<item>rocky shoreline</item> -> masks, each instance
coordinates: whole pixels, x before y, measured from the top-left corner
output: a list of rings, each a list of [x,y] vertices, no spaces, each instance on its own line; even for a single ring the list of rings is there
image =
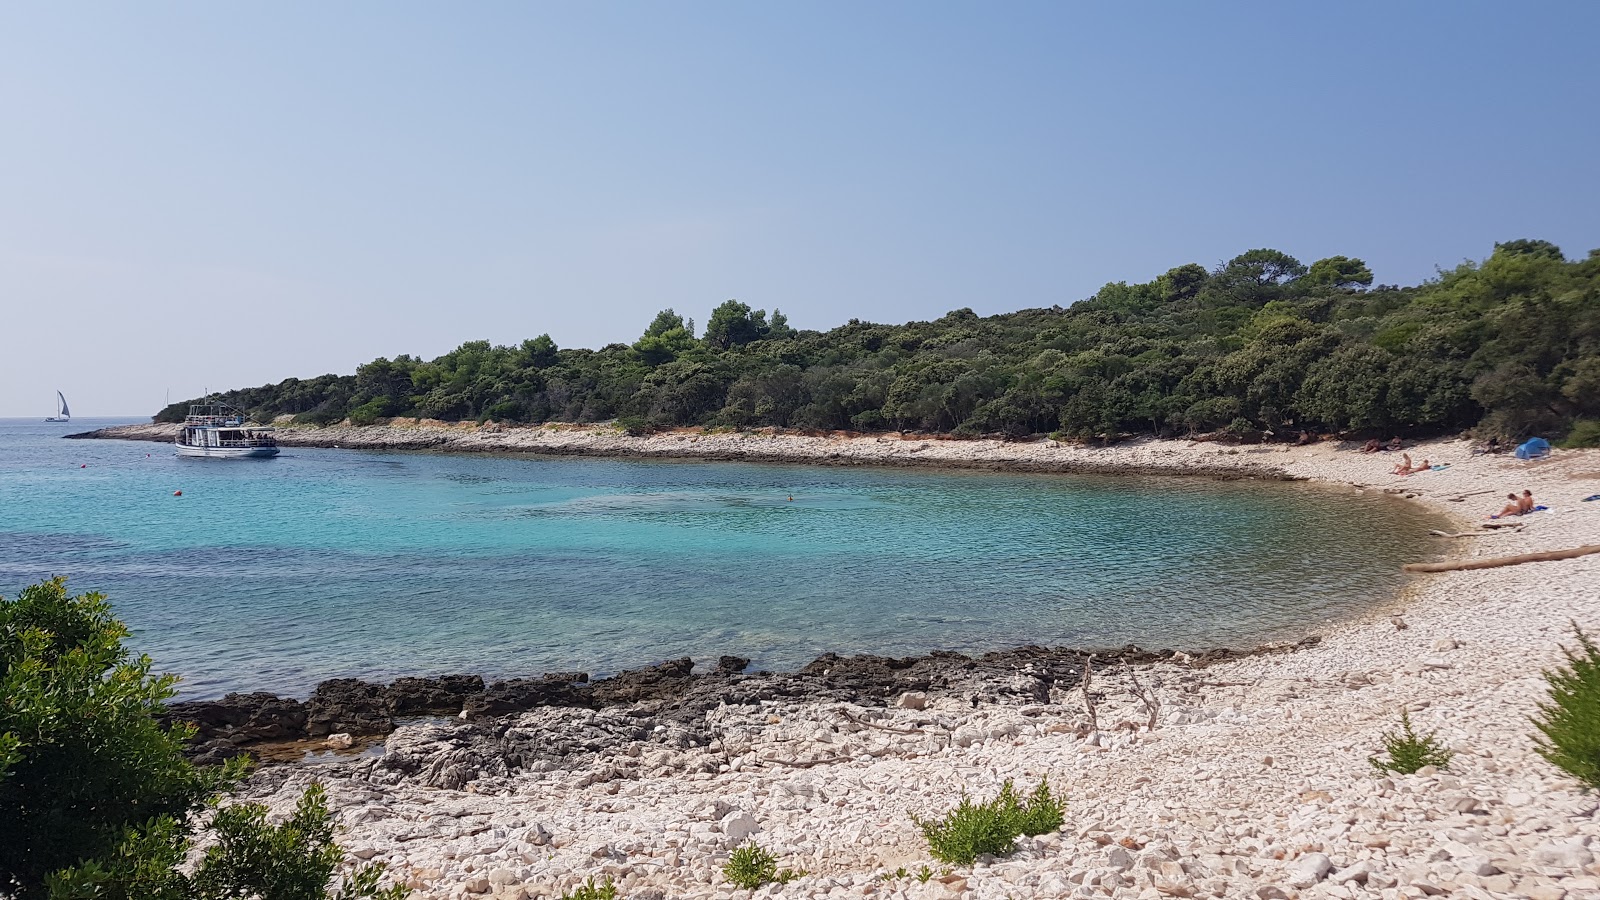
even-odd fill
[[[626,709],[628,715],[670,723],[681,741],[686,733],[691,746],[709,746],[708,713],[722,706],[752,706],[771,701],[921,708],[931,700],[956,697],[972,705],[1045,703],[1078,688],[1085,673],[1165,661],[1195,668],[1258,653],[1283,652],[1316,643],[1314,637],[1295,645],[1275,645],[1244,652],[1221,649],[1196,654],[1131,647],[1085,651],[1062,648],[1024,647],[972,657],[950,651],[905,658],[825,654],[794,673],[745,672],[750,660],[723,655],[711,671],[696,673],[693,659],[685,657],[591,681],[586,672],[549,673],[537,678],[515,678],[487,683],[479,674],[400,678],[387,685],[347,677],[323,681],[305,702],[265,692],[231,693],[220,699],[169,703],[165,721],[189,723],[197,730],[189,752],[199,762],[211,765],[245,753],[270,762],[291,761],[308,747],[323,746],[344,749],[368,745],[418,718],[445,717],[463,723],[462,734],[475,739],[502,729],[503,721],[536,710],[604,711]]]
[[[398,722],[378,748],[322,764],[263,767],[242,793],[283,813],[314,779],[326,785],[352,861],[380,861],[421,900],[558,898],[590,878],[610,877],[633,900],[794,897],[992,900],[1015,897],[1415,900],[1426,897],[1600,899],[1600,800],[1538,756],[1530,720],[1574,624],[1600,634],[1600,555],[1414,578],[1395,605],[1328,629],[1318,644],[1290,653],[1227,658],[1202,666],[1178,656],[1096,668],[1086,690],[1074,655],[967,660],[923,685],[916,668],[871,664],[865,685],[831,684],[832,676],[685,672],[681,661],[628,677],[665,687],[604,704],[578,678],[534,679],[519,697],[590,691],[582,703]],[[1413,450],[1450,468],[1409,477],[1391,476],[1388,454],[1365,455],[1332,445],[1235,447],[1177,441],[1143,441],[1100,449],[1035,443],[787,436],[659,435],[648,438],[550,430],[540,441],[647,450],[642,456],[751,446],[801,463],[848,457],[852,464],[1035,466],[1053,471],[1166,472],[1298,479],[1414,500],[1457,521],[1453,557],[1471,561],[1600,543],[1600,460],[1597,451],[1559,451],[1543,462],[1472,456],[1465,441],[1438,441]],[[933,861],[912,817],[942,814],[965,796],[990,797],[1008,777],[1027,787],[1045,776],[1068,797],[1062,830],[1019,842],[1013,855],[950,868]],[[1368,764],[1402,711],[1455,752],[1448,769],[1380,777]],[[803,876],[753,892],[733,889],[719,872],[731,849],[753,838]],[[439,685],[353,687],[351,696],[401,708],[400,696],[442,697],[441,711],[478,692]],[[1507,491],[1528,488],[1548,509],[1493,533],[1475,527]],[[459,449],[544,453],[466,427]]]

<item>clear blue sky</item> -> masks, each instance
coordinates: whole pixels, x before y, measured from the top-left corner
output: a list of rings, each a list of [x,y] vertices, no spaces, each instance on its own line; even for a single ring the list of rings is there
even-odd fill
[[[1599,3],[1008,3],[35,3],[0,8],[0,415],[46,415],[59,387],[80,415],[153,413],[165,397],[353,369],[376,355],[437,355],[470,338],[510,343],[547,331],[564,347],[632,340],[667,305],[701,322],[725,298],[785,311],[798,327],[932,318],[965,305],[985,314],[1079,300],[1110,280],[1143,281],[1185,261],[1212,265],[1250,247],[1275,246],[1308,261],[1339,253],[1366,258],[1382,283],[1413,283],[1511,237],[1544,237],[1578,258],[1600,243]]]

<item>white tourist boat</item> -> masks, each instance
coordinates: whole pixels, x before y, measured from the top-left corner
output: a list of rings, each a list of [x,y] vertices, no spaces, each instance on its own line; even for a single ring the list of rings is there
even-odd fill
[[[44,422],[65,423],[70,423],[71,419],[69,408],[63,394],[58,390],[57,414],[46,418]]]
[[[175,442],[178,456],[214,458],[263,458],[277,456],[280,450],[270,427],[247,424],[242,412],[218,403],[192,404],[182,430]]]

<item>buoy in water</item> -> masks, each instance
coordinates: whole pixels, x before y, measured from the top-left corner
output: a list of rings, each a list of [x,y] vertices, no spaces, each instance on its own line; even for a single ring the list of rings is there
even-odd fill
[[[80,468],[86,468],[87,466],[86,464],[82,464],[81,463]]]
[[[179,490],[175,490],[173,493],[173,496],[182,496],[183,491]]]

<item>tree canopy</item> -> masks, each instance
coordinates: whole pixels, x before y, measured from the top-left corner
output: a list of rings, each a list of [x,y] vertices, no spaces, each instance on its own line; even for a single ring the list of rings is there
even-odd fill
[[[1559,434],[1600,412],[1600,254],[1570,262],[1553,243],[1526,239],[1501,242],[1483,262],[1464,262],[1415,287],[1377,286],[1365,261],[1338,254],[1306,264],[1276,249],[1254,249],[1213,267],[1182,264],[1144,284],[1112,283],[1077,304],[982,317],[962,308],[931,321],[886,325],[853,320],[827,332],[792,329],[786,318],[731,299],[712,310],[703,336],[671,308],[660,312],[635,344],[560,350],[546,335],[514,347],[471,341],[436,359],[380,358],[345,376],[329,375],[228,392],[221,398],[264,420],[287,414],[304,423],[364,422],[388,416],[523,423],[604,421],[622,417],[656,426],[705,425],[1094,436],[1232,431],[1479,431],[1512,437],[1535,432]],[[181,421],[187,401],[162,410],[157,420]]]

